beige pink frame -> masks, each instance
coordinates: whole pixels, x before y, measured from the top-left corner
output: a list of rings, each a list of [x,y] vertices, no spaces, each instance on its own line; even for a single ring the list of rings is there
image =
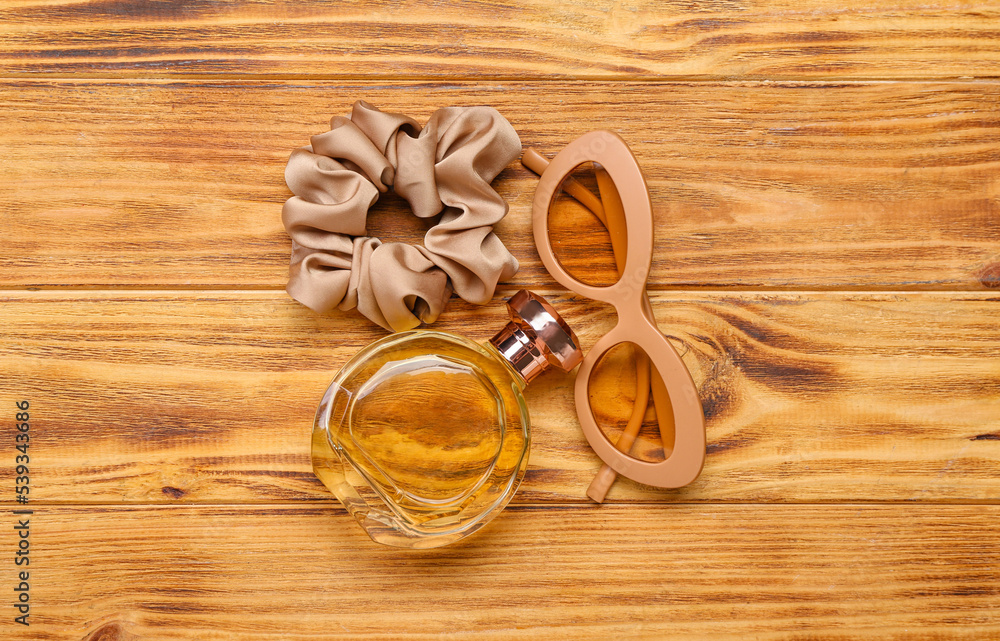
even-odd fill
[[[542,173],[533,201],[533,226],[535,243],[542,262],[558,283],[578,294],[614,305],[619,319],[615,327],[598,341],[584,359],[577,374],[575,386],[575,404],[584,434],[597,455],[616,472],[638,482],[657,487],[674,488],[689,484],[699,475],[704,464],[706,441],[703,409],[694,382],[680,357],[656,326],[648,305],[644,305],[646,284],[650,271],[653,246],[653,227],[652,208],[646,183],[636,159],[623,139],[611,131],[599,130],[585,134],[569,144],[553,159]],[[548,212],[560,186],[576,167],[587,162],[597,163],[612,177],[625,211],[628,250],[622,275],[614,285],[601,287],[584,284],[565,271],[553,252],[548,233]],[[675,430],[673,450],[664,452],[666,459],[658,463],[639,460],[617,449],[598,426],[590,407],[588,388],[594,366],[609,349],[624,342],[631,342],[644,350],[665,384],[672,405]]]

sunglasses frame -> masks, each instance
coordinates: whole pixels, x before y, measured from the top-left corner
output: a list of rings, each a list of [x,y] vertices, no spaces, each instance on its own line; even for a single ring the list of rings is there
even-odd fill
[[[597,455],[617,473],[638,482],[661,488],[677,488],[691,483],[702,471],[706,449],[704,414],[694,381],[677,352],[658,329],[647,304],[645,288],[650,273],[653,247],[653,216],[647,185],[637,160],[625,141],[613,131],[599,130],[584,134],[565,147],[541,174],[534,198],[532,215],[535,244],[543,264],[558,283],[577,294],[613,305],[619,318],[615,327],[598,341],[582,361],[575,383],[575,404],[584,435]],[[626,216],[627,254],[620,279],[610,286],[593,286],[580,282],[566,271],[556,258],[549,239],[548,216],[551,205],[562,183],[578,166],[588,162],[598,163],[610,175],[619,193]],[[629,341],[644,350],[665,384],[672,406],[674,422],[674,444],[672,450],[664,452],[665,460],[657,462],[639,460],[616,448],[597,424],[590,405],[588,385],[595,365],[612,347]]]

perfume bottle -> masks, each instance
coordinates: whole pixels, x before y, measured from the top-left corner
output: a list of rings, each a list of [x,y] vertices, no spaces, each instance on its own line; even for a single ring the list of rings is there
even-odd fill
[[[484,346],[448,332],[417,330],[390,335],[364,348],[341,369],[327,390],[317,412],[312,441],[312,459],[315,474],[345,506],[375,542],[413,549],[438,547],[462,539],[485,525],[509,502],[522,479],[527,462],[530,440],[529,416],[521,390],[551,365],[569,371],[583,359],[575,334],[549,304],[539,296],[523,289],[507,302],[511,321]]]

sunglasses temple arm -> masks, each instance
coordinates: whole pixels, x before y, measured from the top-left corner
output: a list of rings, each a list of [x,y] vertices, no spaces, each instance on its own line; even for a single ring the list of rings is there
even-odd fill
[[[642,424],[649,399],[650,383],[650,369],[651,365],[648,358],[644,353],[639,353],[636,358],[637,379],[636,384],[636,396],[631,415],[625,429],[615,444],[616,448],[627,454],[631,450]],[[589,486],[586,495],[598,503],[602,503],[609,489],[616,479],[618,474],[605,462]]]
[[[664,457],[668,459],[673,449],[675,428],[672,404],[664,380],[655,367],[651,364],[652,372],[651,387],[654,405],[660,434]],[[655,328],[656,323],[649,299],[648,294],[644,293],[643,300],[643,313]]]
[[[562,188],[596,216],[606,228],[607,221],[602,203],[588,188],[569,176],[563,183]],[[532,148],[528,148],[523,154],[521,160],[523,166],[538,175],[542,175],[549,163],[548,159]]]
[[[653,377],[651,387],[663,452],[664,459],[669,458],[673,450],[675,434],[675,425],[672,404],[665,383],[656,368],[651,365]]]
[[[619,277],[624,273],[628,251],[626,217],[623,203],[612,178],[603,168],[597,167],[595,172],[606,220],[605,226],[610,236],[614,256]]]

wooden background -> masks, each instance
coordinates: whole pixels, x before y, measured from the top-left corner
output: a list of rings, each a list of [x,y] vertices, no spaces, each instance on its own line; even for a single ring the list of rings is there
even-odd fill
[[[996,0],[892,0],[864,5],[823,0],[667,2],[308,2],[215,0],[6,0],[0,3],[0,378],[0,488],[6,516],[0,526],[0,630],[3,638],[87,641],[391,639],[1000,639],[1000,7]],[[615,128],[631,143],[648,176],[657,224],[651,300],[661,326],[678,345],[700,388],[708,421],[708,455],[703,475],[688,488],[662,492],[620,479],[602,507],[589,503],[583,492],[599,463],[582,438],[571,401],[572,376],[551,375],[528,388],[535,433],[529,469],[514,504],[483,532],[454,547],[412,554],[372,544],[311,473],[308,447],[312,412],[330,377],[355,350],[383,333],[354,314],[313,315],[283,293],[290,243],[279,222],[287,155],[359,98],[424,119],[441,105],[490,104],[506,115],[528,145],[550,154],[593,127]],[[523,266],[484,309],[454,300],[436,327],[485,339],[503,315],[500,299],[525,285],[551,296],[590,347],[614,323],[608,309],[560,290],[542,268],[530,240],[530,205],[535,179],[515,162],[495,182],[512,209],[497,230]],[[31,402],[31,626],[14,624],[14,402]],[[421,228],[390,202],[372,214],[372,235],[414,241]]]

